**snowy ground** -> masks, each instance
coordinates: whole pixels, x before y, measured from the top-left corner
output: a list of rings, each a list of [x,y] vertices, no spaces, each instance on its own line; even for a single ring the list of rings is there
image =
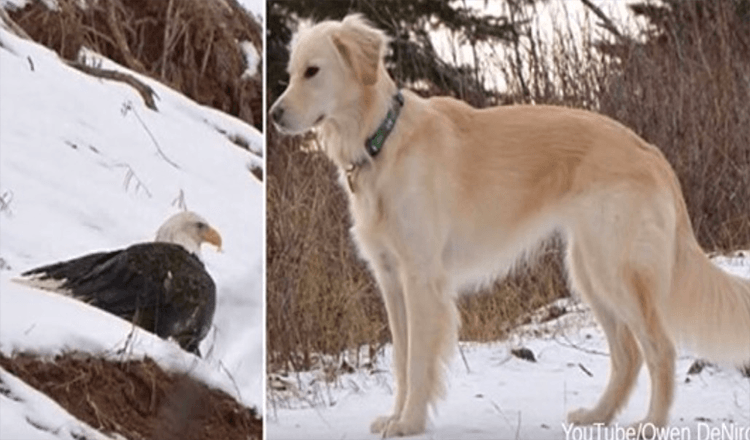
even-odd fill
[[[10,280],[27,269],[97,251],[122,248],[136,242],[151,241],[161,223],[184,206],[200,214],[221,233],[225,245],[221,254],[205,246],[201,255],[217,286],[218,303],[213,328],[201,346],[202,360],[180,350],[177,345],[139,330],[130,351],[135,358],[146,354],[170,371],[185,371],[239,398],[244,404],[262,409],[263,365],[263,259],[264,192],[262,183],[250,173],[250,167],[263,167],[263,136],[251,126],[213,109],[203,107],[156,82],[134,74],[156,91],[158,112],[146,108],[137,91],[124,84],[91,77],[64,65],[52,51],[16,37],[0,26],[0,351],[6,355],[21,351],[52,355],[68,350],[79,350],[114,357],[132,328],[123,320],[74,300],[16,284]],[[0,438],[67,438],[87,430],[53,403],[0,368]],[[236,147],[228,138],[242,138],[253,152]],[[107,60],[97,60],[101,67],[128,71]],[[36,429],[34,425],[49,428],[56,434]]]
[[[448,372],[449,390],[446,399],[440,402],[426,433],[414,439],[565,439],[568,426],[562,424],[568,411],[595,404],[606,383],[609,366],[606,340],[586,308],[570,300],[560,300],[569,313],[542,325],[531,325],[520,328],[508,342],[489,344],[460,344],[467,363],[456,355]],[[275,392],[270,388],[266,426],[268,439],[374,439],[379,437],[368,432],[371,419],[389,412],[393,396],[393,381],[390,371],[390,353],[387,349],[372,372],[363,370],[341,375],[332,383],[327,383],[320,373],[304,373],[282,378],[290,391]],[[679,439],[706,439],[713,429],[744,429],[750,437],[750,381],[732,367],[708,366],[700,374],[688,376],[687,371],[696,359],[682,352],[677,363],[677,390],[670,423]],[[625,427],[645,416],[648,401],[649,381],[644,367],[629,403],[609,432],[569,432],[569,438],[623,438]],[[750,255],[743,258],[722,258],[717,260],[721,266],[734,273],[750,278]],[[521,346],[531,349],[538,362],[532,363],[510,355],[510,349]],[[725,440],[747,438],[741,433]]]

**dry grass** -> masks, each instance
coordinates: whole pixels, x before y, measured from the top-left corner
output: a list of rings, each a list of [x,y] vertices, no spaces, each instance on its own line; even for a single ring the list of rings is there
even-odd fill
[[[272,153],[268,155],[267,208],[267,324],[269,365],[306,369],[312,365],[312,353],[340,353],[346,348],[369,344],[376,345],[387,338],[384,308],[364,264],[358,260],[348,234],[348,209],[343,192],[336,183],[334,166],[320,153],[310,154],[301,150],[300,146],[311,138],[280,138],[273,128],[268,128],[268,144]]]
[[[58,10],[50,10],[41,2],[29,2],[24,8],[9,11],[9,15],[34,40],[54,50],[66,60],[76,61],[82,47],[86,47],[135,71],[152,77],[176,89],[198,102],[236,116],[262,129],[262,83],[260,72],[253,77],[242,77],[248,63],[236,42],[250,41],[260,54],[262,50],[262,27],[234,0],[106,0],[82,2],[75,0],[57,0]]]
[[[528,261],[522,262],[516,270],[507,277],[497,282],[492,286],[476,294],[462,296],[457,303],[461,317],[460,339],[471,341],[492,341],[504,338],[517,322],[519,318],[549,303],[555,299],[569,295],[563,268],[563,252],[562,243],[556,238],[542,245],[541,249]]]
[[[624,46],[620,59],[597,50],[592,37],[585,38],[582,46],[573,44],[571,23],[558,23],[554,41],[545,41],[531,32],[521,37],[518,50],[499,55],[498,66],[508,87],[502,103],[544,103],[591,109],[617,119],[663,150],[679,176],[699,240],[708,251],[750,247],[750,129],[750,55],[747,26],[742,27],[728,9],[718,8],[710,30],[695,25],[683,27],[677,43],[664,36],[657,44]],[[335,169],[321,153],[300,150],[313,139],[281,138],[268,127],[268,280],[267,301],[269,370],[309,368],[316,352],[339,355],[346,349],[369,344],[373,353],[389,339],[384,310],[370,275],[356,256],[348,234],[349,221],[345,197],[335,181]],[[556,298],[569,295],[563,273],[561,245],[552,241],[539,252],[534,264],[523,265],[511,276],[479,294],[462,298],[459,302],[462,325],[460,336],[463,340],[495,340],[503,337],[510,324],[522,315]]]
[[[126,439],[195,440],[214,439],[259,440],[263,438],[263,423],[256,410],[243,406],[225,392],[209,388],[187,375],[170,373],[163,370],[151,359],[120,361],[108,360],[76,352],[69,352],[49,359],[30,354],[16,354],[9,358],[0,353],[0,364],[2,368],[51,398],[73,416],[105,434],[116,433]],[[0,380],[0,392],[10,399],[21,400],[9,387]],[[59,426],[42,426],[27,419],[35,428],[55,434]]]

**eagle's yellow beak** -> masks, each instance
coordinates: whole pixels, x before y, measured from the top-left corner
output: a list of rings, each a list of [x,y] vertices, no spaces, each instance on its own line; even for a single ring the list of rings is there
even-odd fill
[[[202,235],[203,241],[210,243],[217,247],[217,252],[222,252],[222,239],[220,235],[216,230],[209,226]]]

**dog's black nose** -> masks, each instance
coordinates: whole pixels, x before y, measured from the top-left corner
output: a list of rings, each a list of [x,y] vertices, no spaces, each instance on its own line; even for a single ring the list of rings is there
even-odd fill
[[[272,107],[271,116],[272,120],[276,123],[280,123],[284,113],[284,110],[282,106],[277,105],[273,109]]]

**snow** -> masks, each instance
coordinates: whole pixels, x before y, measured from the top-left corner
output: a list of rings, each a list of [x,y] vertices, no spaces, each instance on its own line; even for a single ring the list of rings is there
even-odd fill
[[[258,68],[260,64],[261,59],[255,47],[252,43],[248,41],[240,42],[240,47],[241,47],[247,63],[248,67],[244,73],[243,72],[243,77],[252,77],[258,74]]]
[[[42,393],[28,386],[23,382],[7,372],[0,370],[0,388],[6,393],[0,401],[0,412],[3,416],[0,420],[0,430],[3,438],[12,439],[34,439],[83,438],[95,440],[111,438],[100,433],[88,425],[77,420],[69,414],[55,402]],[[29,423],[16,423],[20,420],[27,420]]]
[[[22,8],[31,1],[29,0],[0,0],[0,8],[6,9],[10,9],[14,8],[18,9]]]
[[[448,370],[448,392],[446,398],[438,403],[425,434],[411,438],[418,439],[507,439],[624,438],[625,428],[645,417],[649,394],[649,379],[646,369],[642,368],[636,388],[626,407],[610,428],[572,428],[564,422],[569,411],[594,405],[606,384],[609,368],[606,339],[587,308],[569,298],[556,303],[568,312],[557,319],[541,324],[534,323],[517,329],[507,341],[487,344],[460,343],[466,362],[457,353]],[[394,383],[390,370],[391,351],[387,347],[372,370],[359,369],[352,373],[339,375],[333,382],[327,382],[320,371],[297,373],[286,377],[274,376],[269,386],[266,427],[269,439],[376,439],[380,436],[368,433],[370,422],[377,416],[386,414],[392,406]],[[735,429],[733,439],[745,438],[740,429],[750,430],[750,380],[743,377],[737,369],[729,366],[708,366],[700,374],[688,376],[687,371],[696,358],[681,351],[676,364],[676,392],[668,434],[683,439],[708,438],[711,429]],[[750,253],[730,258],[716,258],[719,265],[738,275],[750,278]],[[536,357],[536,364],[511,355],[509,350],[521,346],[532,350]],[[287,390],[278,391],[282,382]]]
[[[261,23],[263,22],[263,18],[265,15],[265,0],[238,0],[238,3],[242,6],[249,12],[257,18],[258,18]]]
[[[71,349],[117,358],[134,328],[123,320],[73,299],[23,286],[11,280],[25,270],[97,251],[119,249],[134,243],[153,240],[156,230],[168,217],[185,207],[201,215],[223,235],[223,252],[204,247],[202,257],[217,286],[218,299],[213,328],[200,347],[203,360],[181,350],[177,344],[136,329],[125,353],[132,358],[150,357],[169,371],[185,372],[236,397],[246,405],[263,408],[263,266],[264,186],[250,172],[250,168],[263,167],[263,136],[250,125],[211,108],[201,106],[173,90],[88,52],[84,58],[105,68],[121,70],[135,76],[155,90],[158,112],[146,108],[139,94],[128,85],[89,76],[67,66],[52,51],[0,29],[0,287],[0,351],[6,355],[22,351],[51,356]],[[71,438],[88,429],[0,368],[1,389],[10,385],[18,400],[0,392],[0,438]],[[240,139],[251,151],[243,150],[232,142]],[[33,426],[59,427],[49,433]]]
[[[0,8],[13,10],[14,9],[20,9],[24,8],[27,4],[31,3],[36,0],[0,0]],[[57,0],[38,0],[39,1],[44,4],[47,8],[56,10],[58,8],[58,4]]]

